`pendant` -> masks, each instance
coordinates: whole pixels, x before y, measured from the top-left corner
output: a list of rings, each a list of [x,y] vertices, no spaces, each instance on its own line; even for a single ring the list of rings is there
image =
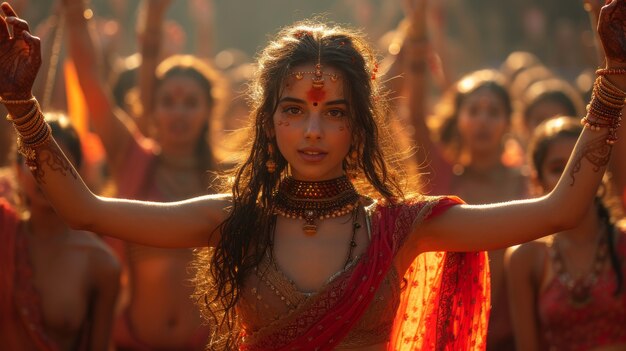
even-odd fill
[[[585,305],[590,302],[591,298],[590,294],[589,287],[584,285],[580,283],[576,283],[573,287],[570,292],[570,303],[575,307],[581,307]]]
[[[315,213],[315,211],[311,210],[307,210],[305,213],[305,223],[303,227],[303,230],[306,236],[313,236],[316,234],[317,230],[317,225],[315,222],[316,218]]]

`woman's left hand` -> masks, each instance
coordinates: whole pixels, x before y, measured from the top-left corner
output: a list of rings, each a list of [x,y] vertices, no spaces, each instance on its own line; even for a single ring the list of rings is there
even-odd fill
[[[0,18],[0,95],[3,99],[10,100],[29,99],[32,95],[32,87],[41,64],[41,57],[40,42],[39,38],[31,35],[28,24],[25,20],[18,18],[16,13],[7,2],[1,4],[1,9],[4,14],[5,18]],[[9,34],[9,25],[12,29],[13,35]]]
[[[607,61],[607,68],[622,67],[626,67],[626,0],[607,0],[606,5],[602,7],[599,17],[597,31],[603,45]]]

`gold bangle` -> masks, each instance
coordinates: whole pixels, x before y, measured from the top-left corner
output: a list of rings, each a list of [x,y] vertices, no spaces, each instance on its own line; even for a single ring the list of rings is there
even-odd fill
[[[0,103],[2,103],[6,105],[16,105],[25,104],[38,101],[37,100],[33,95],[31,98],[22,100],[7,100],[3,98],[0,95]]]
[[[600,84],[608,90],[623,98],[626,97],[626,92],[623,91],[603,76],[599,77]]]
[[[618,68],[601,68],[596,70],[596,74],[599,76],[610,75],[625,75],[626,73],[626,69],[625,67],[622,67]]]
[[[23,132],[18,131],[18,132],[26,143],[30,143],[36,140],[42,135],[45,128],[46,123],[42,120],[37,126],[36,128],[31,131],[27,134]]]
[[[32,108],[26,115],[16,118],[11,117],[11,121],[18,127],[22,128],[32,123],[31,122],[36,118],[34,118],[38,111],[40,111],[39,104],[35,103]]]
[[[6,118],[6,119],[11,122],[15,124],[24,124],[23,121],[28,119],[33,116],[39,107],[38,103],[35,99],[33,106],[30,111],[28,111],[25,115],[17,117],[11,116],[9,113]]]

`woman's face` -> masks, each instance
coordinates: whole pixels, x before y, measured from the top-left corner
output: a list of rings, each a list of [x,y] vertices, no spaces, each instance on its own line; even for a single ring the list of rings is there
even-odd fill
[[[332,67],[322,67],[324,82],[323,87],[314,87],[312,83],[314,76],[315,67],[311,64],[295,66],[289,73],[305,72],[300,79],[293,74],[289,75],[285,80],[282,93],[279,99],[278,107],[273,117],[273,126],[279,151],[291,166],[292,177],[300,180],[317,181],[332,179],[344,174],[342,164],[350,149],[351,143],[351,132],[349,128],[349,107],[344,95],[343,86],[344,82],[341,73]],[[328,74],[337,74],[338,79],[333,80]]]
[[[541,179],[536,179],[536,183],[539,187],[543,194],[549,193],[556,185],[566,167],[568,161],[571,153],[574,148],[577,139],[573,137],[560,137],[552,142],[547,149],[545,158],[541,166]]]
[[[154,114],[154,121],[159,141],[163,147],[193,147],[201,136],[204,126],[207,122],[211,109],[206,94],[202,87],[194,78],[183,75],[174,75],[165,79],[156,91]]]
[[[501,140],[508,127],[509,122],[506,105],[499,95],[486,88],[479,89],[468,95],[460,106],[457,125],[464,146],[473,152],[481,153],[494,151],[500,148]]]

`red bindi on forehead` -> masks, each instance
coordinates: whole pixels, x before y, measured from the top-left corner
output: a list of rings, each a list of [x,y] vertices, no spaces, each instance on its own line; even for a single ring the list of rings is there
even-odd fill
[[[325,89],[315,88],[317,87],[312,87],[307,93],[307,100],[316,106],[318,105],[316,104],[325,99],[326,95],[326,93]]]

